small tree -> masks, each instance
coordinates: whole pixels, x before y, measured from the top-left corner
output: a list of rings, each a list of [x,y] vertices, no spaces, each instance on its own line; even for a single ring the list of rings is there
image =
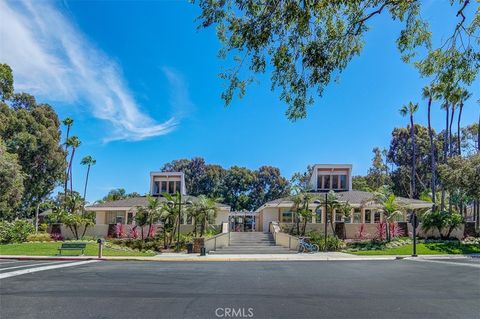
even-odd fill
[[[143,240],[145,239],[144,232],[144,226],[148,224],[149,220],[149,216],[148,209],[145,207],[141,206],[137,206],[136,210],[135,219],[136,225],[140,227],[141,231],[141,239]]]
[[[440,238],[444,240],[450,238],[452,232],[460,226],[464,222],[463,218],[459,213],[455,212],[449,213],[448,211],[428,210],[422,217],[422,228],[425,232],[429,231],[433,229],[437,229],[439,233]]]
[[[390,223],[393,223],[398,215],[402,214],[403,207],[397,203],[395,195],[387,188],[383,188],[381,191],[374,193],[374,201],[379,205],[382,211],[386,225],[386,235],[387,241],[391,241]]]

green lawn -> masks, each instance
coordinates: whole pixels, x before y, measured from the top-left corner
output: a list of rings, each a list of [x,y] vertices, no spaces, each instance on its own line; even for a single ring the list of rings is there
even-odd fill
[[[57,255],[58,251],[57,249],[61,246],[61,242],[46,242],[44,243],[28,242],[27,243],[11,244],[0,245],[0,255],[15,255],[38,256],[53,256]],[[153,256],[155,253],[145,253],[129,250],[125,250],[120,248],[114,249],[108,247],[104,247],[103,252],[103,256]],[[88,243],[85,252],[85,256],[98,256],[98,244],[94,243]],[[68,254],[68,251],[63,253]]]
[[[417,255],[450,254],[469,254],[480,253],[480,245],[467,244],[451,243],[418,243],[417,246]],[[348,252],[349,253],[357,255],[412,255],[412,244],[408,244],[401,247],[391,248],[383,250],[368,250],[364,251]]]

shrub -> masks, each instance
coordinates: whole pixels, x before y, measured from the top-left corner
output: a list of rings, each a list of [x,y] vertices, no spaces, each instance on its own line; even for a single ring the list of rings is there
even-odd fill
[[[52,240],[57,241],[63,241],[64,239],[64,238],[61,233],[55,232],[56,233],[51,233],[50,236]]]
[[[115,237],[117,238],[121,238],[125,236],[125,232],[124,225],[121,223],[117,223],[115,227]]]
[[[39,232],[46,233],[48,228],[48,224],[46,223],[41,223],[40,225],[39,223],[38,230]]]
[[[137,226],[130,226],[129,235],[127,235],[131,238],[136,239],[140,236],[139,235]]]
[[[25,220],[15,220],[17,221],[10,222],[4,221],[0,221],[0,243],[4,243],[25,242],[27,239],[27,235],[34,233],[34,226],[29,222]]]
[[[344,248],[346,243],[342,240],[334,236],[328,235],[327,238],[327,251],[338,251]],[[309,232],[308,235],[310,243],[317,244],[319,247],[320,252],[325,250],[325,238],[322,234],[315,232]]]
[[[36,234],[29,234],[27,237],[27,241],[30,242],[46,242],[53,241],[53,240],[50,235],[50,234],[42,232],[41,234],[40,232]]]
[[[380,222],[376,224],[376,228],[377,232],[376,235],[376,239],[380,240],[382,241],[386,239],[386,233],[387,227],[385,222]]]

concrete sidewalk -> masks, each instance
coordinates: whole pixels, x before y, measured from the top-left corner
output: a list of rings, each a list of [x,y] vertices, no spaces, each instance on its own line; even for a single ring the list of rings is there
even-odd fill
[[[99,260],[117,261],[146,261],[169,262],[205,262],[228,261],[364,261],[385,260],[408,259],[414,258],[407,255],[398,255],[400,256],[391,255],[361,256],[338,252],[299,254],[266,254],[224,255],[214,255],[200,256],[197,254],[175,253],[165,253],[150,257],[116,256],[105,256]],[[0,255],[0,259],[39,260],[98,260],[96,256],[30,256]],[[480,256],[458,255],[422,255],[414,259],[466,259]]]

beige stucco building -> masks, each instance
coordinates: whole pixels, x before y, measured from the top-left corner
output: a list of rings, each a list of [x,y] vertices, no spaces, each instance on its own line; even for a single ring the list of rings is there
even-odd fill
[[[96,204],[86,207],[86,211],[93,211],[95,214],[96,225],[90,230],[88,235],[105,237],[111,234],[113,228],[118,224],[123,224],[127,230],[135,226],[135,214],[139,206],[145,207],[148,203],[146,196],[140,196]],[[197,198],[193,196],[188,196],[186,191],[184,174],[180,172],[150,172],[150,195],[158,197],[161,202],[167,200],[161,195],[165,193],[174,194],[178,192],[182,195],[182,202],[190,201],[195,202]],[[230,209],[229,205],[217,204],[217,215],[212,224],[219,226],[228,221]],[[182,232],[189,232],[193,229],[192,221],[187,218],[182,218],[182,223],[181,228]],[[68,236],[68,229],[64,229]]]
[[[368,192],[352,190],[352,165],[348,164],[316,164],[313,169],[309,184],[310,192],[312,196],[310,208],[312,212],[312,218],[308,221],[307,230],[323,231],[326,216],[325,211],[325,207],[321,207],[313,202],[317,199],[323,201],[326,192],[333,191],[337,194],[339,201],[348,202],[352,207],[351,217],[347,218],[339,213],[334,212],[335,222],[340,223],[344,223],[347,238],[354,238],[358,230],[359,225],[363,224],[367,233],[374,233],[376,230],[376,224],[382,222],[384,217],[377,204],[373,200],[374,195]],[[294,223],[295,217],[292,211],[293,201],[293,195],[268,202],[263,205],[255,211],[258,215],[257,226],[258,231],[268,232],[270,222],[278,222],[286,228]],[[398,203],[410,210],[432,207],[430,203],[419,200],[403,198],[397,198]],[[407,221],[407,210],[402,215],[398,217],[398,221]]]

